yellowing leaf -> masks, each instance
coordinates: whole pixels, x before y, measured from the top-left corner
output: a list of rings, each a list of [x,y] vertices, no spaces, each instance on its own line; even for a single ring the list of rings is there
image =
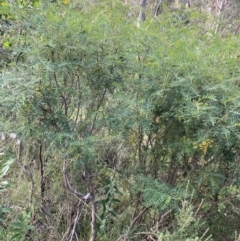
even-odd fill
[[[7,2],[6,1],[1,3],[0,4],[2,6],[9,6]]]
[[[9,41],[5,41],[3,44],[3,48],[6,49],[4,48],[9,48],[10,46],[10,45]]]
[[[213,142],[214,141],[210,139],[205,139],[201,144],[200,142],[199,147],[203,152],[205,154],[206,154],[209,147],[211,147],[211,146]]]
[[[68,5],[70,2],[70,0],[64,0],[63,3],[63,4]]]

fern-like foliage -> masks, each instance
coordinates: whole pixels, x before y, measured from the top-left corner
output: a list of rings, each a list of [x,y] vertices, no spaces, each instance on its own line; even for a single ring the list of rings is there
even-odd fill
[[[148,177],[139,176],[138,178],[140,190],[142,192],[143,196],[143,205],[146,207],[154,207],[160,210],[161,211],[165,210],[169,208],[178,208],[180,203],[187,194],[185,189],[177,187],[173,187],[168,184],[164,182],[160,182],[156,180],[152,179]]]
[[[203,224],[200,219],[196,218],[197,210],[195,213],[193,207],[188,201],[184,200],[183,202],[182,200],[182,206],[179,210],[176,215],[176,226],[173,232],[160,232],[158,237],[158,241],[173,241],[177,240],[182,241],[208,241],[212,240],[210,235],[208,235],[208,230],[206,230],[200,237],[199,235],[199,231],[200,229],[204,229]]]

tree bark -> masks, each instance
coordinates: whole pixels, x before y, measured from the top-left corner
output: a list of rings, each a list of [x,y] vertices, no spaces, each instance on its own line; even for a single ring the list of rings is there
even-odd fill
[[[146,17],[145,11],[146,9],[147,4],[147,0],[142,0],[141,5],[140,3],[141,9],[141,10],[139,14],[138,23],[138,27],[139,27],[141,22],[145,21]]]

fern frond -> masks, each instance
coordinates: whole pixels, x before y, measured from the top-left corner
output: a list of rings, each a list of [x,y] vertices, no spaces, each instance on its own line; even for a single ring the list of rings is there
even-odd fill
[[[140,190],[143,194],[143,205],[146,207],[154,207],[162,211],[167,209],[170,208],[177,208],[182,199],[186,196],[186,192],[183,188],[173,187],[168,184],[164,182],[160,182],[156,180],[151,179],[151,178],[139,176],[138,179],[140,185]]]

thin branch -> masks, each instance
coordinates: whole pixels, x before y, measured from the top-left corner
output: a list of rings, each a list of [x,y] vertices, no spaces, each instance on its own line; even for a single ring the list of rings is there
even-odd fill
[[[78,239],[77,235],[75,229],[76,231],[76,226],[80,218],[82,209],[83,209],[83,205],[81,201],[80,201],[78,205],[78,209],[77,214],[74,220],[74,223],[73,227],[69,241],[72,241],[74,234],[76,235],[77,239]]]
[[[92,203],[92,215],[91,228],[92,232],[91,236],[90,241],[95,241],[96,239],[97,232],[96,221],[97,216],[96,215],[96,204],[94,200],[93,200]],[[92,193],[93,199],[94,199],[94,193],[93,195]],[[93,191],[91,192],[93,193]]]
[[[140,4],[141,8],[141,10],[139,14],[138,22],[137,26],[138,24],[138,28],[140,26],[140,22],[141,22],[145,21],[146,17],[145,13],[147,4],[147,0],[142,0],[142,3]]]
[[[52,219],[53,218],[55,218],[53,216],[47,208],[43,205],[41,207],[41,211],[47,215],[48,217]]]
[[[130,230],[135,224],[143,215],[148,209],[149,208],[144,207],[140,213],[133,219],[130,225]]]
[[[160,216],[159,224],[163,223],[165,217],[169,215],[173,210],[174,209],[170,209],[164,213]]]
[[[78,100],[77,108],[77,112],[74,122],[74,124],[71,130],[72,132],[75,128],[79,117],[80,109],[80,103],[81,105],[80,96],[80,83],[79,76],[77,76],[77,85],[79,93]]]
[[[39,150],[39,156],[40,166],[40,170],[41,182],[40,180],[41,186],[40,185],[41,193],[41,201],[43,205],[45,191],[45,187],[44,174],[44,169],[43,164],[44,166],[42,155],[42,145],[40,145]]]
[[[221,12],[222,11],[225,0],[222,0],[220,4],[218,1],[219,0],[216,0],[216,4],[220,11]]]
[[[63,103],[61,107],[64,106],[64,115],[67,116],[68,114],[68,103],[67,99],[68,97],[63,94],[61,95]]]
[[[157,239],[157,234],[154,234],[150,232],[139,232],[134,234],[136,235],[134,236],[141,235],[146,235],[147,236],[149,240],[156,241],[156,239],[152,237],[155,236]]]
[[[88,189],[90,192],[85,195],[81,194],[83,193],[78,192],[71,186],[67,176],[67,162],[66,158],[64,158],[63,169],[63,174],[65,186],[68,191],[69,192],[73,195],[79,199],[80,203],[82,203],[82,201],[85,205],[88,202],[92,202],[92,222],[91,220],[92,234],[90,240],[91,241],[95,241],[96,239],[96,205],[94,201],[94,196],[91,185],[90,184],[90,188],[88,184]],[[74,221],[74,225],[71,233],[70,240],[71,241],[72,240],[75,233],[76,225],[79,220],[81,212],[79,207],[75,220]],[[64,240],[64,236],[63,239],[61,240]],[[69,232],[68,230],[67,233]]]
[[[86,166],[84,163],[83,170],[83,178],[85,181],[88,191],[91,195],[91,217],[92,215],[91,224],[91,234],[90,241],[94,241],[96,240],[97,232],[97,227],[96,222],[97,216],[96,212],[97,212],[95,200],[95,196],[93,186],[91,182],[91,177],[86,176]]]
[[[214,204],[217,204],[221,202],[227,202],[232,200],[239,199],[239,196],[237,195],[232,195],[226,198],[224,198],[218,201],[213,201],[210,203]]]
[[[75,236],[77,240],[78,241],[79,241],[77,234],[75,232]]]
[[[92,135],[96,122],[97,117],[98,113],[98,111],[100,108],[104,100],[105,96],[107,92],[107,88],[105,88],[102,96],[98,102],[98,104],[95,112],[97,113],[95,114],[93,119],[91,128],[88,134],[88,135]]]
[[[70,184],[67,176],[67,162],[65,157],[64,159],[63,170],[63,174],[65,186],[68,191],[73,195],[82,201],[87,202],[92,201],[92,197],[91,193],[89,193],[85,195],[81,193],[76,191]]]
[[[190,0],[188,0],[186,4],[186,7],[190,8],[191,6]]]
[[[54,80],[55,82],[57,87],[59,88],[59,84],[57,78],[55,70],[53,74]]]
[[[19,166],[26,175],[30,178],[31,182],[30,195],[29,200],[29,204],[31,207],[32,203],[32,199],[33,193],[34,183],[32,173],[25,168],[21,162],[21,158],[22,146],[22,141],[20,140],[18,140],[18,149],[17,162]]]
[[[22,165],[21,160],[22,143],[22,141],[20,141],[19,144],[18,152],[17,161],[18,164],[25,174],[31,179],[32,179],[32,173],[30,172]]]
[[[154,17],[157,17],[160,9],[160,6],[163,0],[159,0],[158,4],[154,13]]]

